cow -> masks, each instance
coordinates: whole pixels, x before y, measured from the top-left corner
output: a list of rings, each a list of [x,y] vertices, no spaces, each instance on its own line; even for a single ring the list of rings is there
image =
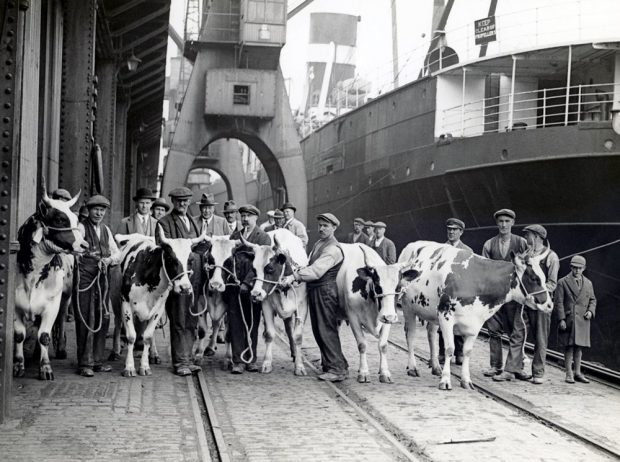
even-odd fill
[[[397,289],[400,279],[401,265],[397,263],[386,265],[377,252],[364,244],[356,243],[354,244],[340,244],[344,258],[337,275],[337,284],[340,303],[344,310],[343,319],[348,321],[357,343],[360,356],[357,382],[364,383],[369,382],[369,371],[366,355],[367,344],[364,335],[364,329],[379,339],[379,351],[380,359],[379,378],[381,383],[393,383],[387,361],[387,343],[391,326],[398,318],[396,311],[396,301],[400,294]]]
[[[283,320],[288,338],[292,357],[295,364],[294,374],[300,376],[307,375],[303,364],[302,347],[304,325],[307,318],[308,308],[306,284],[302,283],[292,288],[284,287],[280,284],[283,277],[292,274],[293,267],[300,267],[307,266],[308,260],[302,240],[287,229],[277,229],[266,233],[271,237],[272,245],[258,245],[249,243],[242,238],[243,244],[251,248],[254,253],[253,266],[256,273],[256,279],[251,294],[254,300],[262,302],[262,308],[264,323],[264,338],[266,346],[261,372],[270,373],[273,369],[272,347],[275,336],[275,325],[274,320],[276,312]]]
[[[206,236],[205,241],[209,244],[203,254],[204,266],[204,281],[198,304],[197,311],[202,314],[198,319],[198,336],[193,348],[195,358],[200,361],[203,356],[214,356],[216,348],[216,337],[227,309],[223,296],[226,286],[225,279],[227,271],[224,267],[224,262],[231,257],[234,249],[241,242],[236,240],[230,240],[228,236]],[[207,343],[207,335],[208,331],[206,313],[210,315],[212,322],[213,334]],[[231,356],[230,345],[227,343],[227,357]]]
[[[164,311],[166,301],[171,290],[181,294],[190,294],[194,292],[189,276],[190,272],[187,268],[192,266],[192,246],[204,240],[204,235],[191,239],[170,239],[166,238],[161,227],[157,227],[160,236],[160,245],[155,244],[151,238],[140,234],[124,235],[116,234],[115,239],[122,244],[121,255],[121,265],[122,279],[120,292],[123,324],[127,338],[127,350],[123,377],[131,377],[136,376],[133,354],[136,333],[133,321],[134,316],[143,321],[149,321],[143,334],[144,344],[138,374],[144,376],[152,374],[149,364],[149,354],[155,329]]]
[[[528,252],[519,255],[511,253],[512,262],[490,260],[447,244],[425,241],[417,241],[406,246],[398,258],[403,267],[401,286],[404,293],[401,302],[405,320],[405,328],[409,352],[408,375],[418,376],[413,348],[416,315],[430,323],[429,332],[433,368],[438,368],[435,337],[439,323],[446,346],[445,360],[438,389],[451,390],[450,363],[454,350],[454,333],[464,336],[463,359],[461,374],[461,388],[474,389],[470,377],[469,364],[472,348],[482,325],[507,302],[514,301],[523,304],[527,301],[529,306],[547,313],[553,310],[552,299],[546,288],[546,277],[540,266],[540,262],[545,259],[549,251],[537,257],[531,257]]]
[[[36,213],[29,217],[18,231],[19,250],[17,254],[17,269],[15,294],[14,345],[14,358],[13,375],[22,378],[25,374],[23,345],[26,335],[26,320],[40,320],[37,338],[40,350],[39,378],[43,380],[54,380],[54,374],[49,360],[48,347],[51,341],[50,332],[59,312],[61,305],[66,306],[70,298],[67,294],[73,277],[74,255],[82,253],[88,246],[78,229],[78,218],[70,209],[78,200],[80,193],[68,201],[51,199],[44,188],[43,196]]]

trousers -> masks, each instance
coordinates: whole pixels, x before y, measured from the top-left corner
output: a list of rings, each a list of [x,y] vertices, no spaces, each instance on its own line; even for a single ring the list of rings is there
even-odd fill
[[[106,304],[107,300],[100,300],[99,289],[96,284],[91,289],[78,294],[79,306],[75,308],[75,319],[78,363],[78,367],[83,368],[87,367],[90,368],[103,363],[105,356],[105,344],[110,320],[109,315],[101,304]],[[96,330],[101,321],[101,328],[95,333],[91,332],[84,323],[85,322],[92,330]]]
[[[227,337],[231,344],[232,354],[232,359],[234,364],[246,363],[251,364],[256,363],[257,359],[257,350],[258,332],[261,319],[262,303],[252,303],[249,291],[241,291],[237,288],[233,288],[228,299],[228,308],[227,312],[228,324],[228,330]],[[250,342],[248,342],[248,330],[249,332]]]
[[[175,369],[184,366],[190,366],[192,359],[192,350],[194,338],[194,334],[197,324],[197,318],[191,315],[189,311],[191,300],[191,295],[181,295],[173,291],[171,291],[166,302],[166,312],[168,316],[170,324],[170,338],[172,362]]]
[[[538,310],[524,307],[523,312],[523,321],[518,311],[515,320],[513,332],[510,337],[511,351],[514,343],[514,349],[518,348],[522,352],[522,348],[526,340],[526,334],[530,332],[534,339],[534,354],[532,362],[532,375],[535,377],[543,377],[545,369],[547,347],[551,321],[551,313],[544,313]],[[522,363],[523,357],[521,353],[520,359]]]
[[[504,369],[503,353],[501,335],[505,333],[510,336],[513,332],[515,321],[515,316],[520,317],[521,304],[510,302],[503,305],[486,323],[489,334],[490,360],[490,366],[499,370]],[[523,368],[523,362],[522,347],[511,341],[506,362],[505,370],[509,372],[520,372]]]

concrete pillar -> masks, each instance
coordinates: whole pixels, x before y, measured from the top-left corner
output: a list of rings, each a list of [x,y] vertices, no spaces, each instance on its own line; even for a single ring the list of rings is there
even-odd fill
[[[246,184],[242,161],[242,156],[240,151],[238,142],[230,140],[220,140],[217,142],[220,146],[219,153],[219,168],[222,175],[226,177],[227,183],[230,187],[230,193],[237,204],[247,204]]]
[[[61,116],[59,185],[73,193],[82,190],[82,198],[86,199],[90,194],[91,164],[90,160],[92,128],[92,112],[91,97],[94,62],[96,7],[96,0],[65,0],[64,5],[63,78]]]

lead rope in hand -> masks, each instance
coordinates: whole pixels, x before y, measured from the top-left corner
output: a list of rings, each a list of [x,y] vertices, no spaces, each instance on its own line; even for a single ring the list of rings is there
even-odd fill
[[[109,316],[109,311],[107,306],[103,301],[107,299],[108,291],[108,287],[107,266],[100,259],[98,262],[98,271],[97,275],[89,285],[85,289],[80,289],[80,284],[79,257],[77,257],[75,266],[76,276],[76,285],[77,289],[76,306],[80,320],[90,333],[96,334],[100,331],[103,325],[103,319],[104,313]],[[80,293],[88,291],[93,287],[96,282],[99,296],[99,324],[97,328],[91,328],[84,318],[81,310],[80,301]],[[100,280],[102,273],[105,280],[105,292],[102,293]]]
[[[250,297],[250,326],[248,326],[243,308],[241,297],[241,286],[242,284],[236,276],[236,260],[234,254],[232,259],[233,265],[233,275],[235,278],[235,284],[230,285],[237,285],[239,288],[237,295],[239,307],[246,334],[246,341],[248,346],[241,352],[240,357],[241,361],[246,364],[250,364],[254,359],[254,353],[252,349],[252,344],[251,333],[254,323],[254,319],[252,301]],[[250,356],[248,360],[244,359],[249,350]]]

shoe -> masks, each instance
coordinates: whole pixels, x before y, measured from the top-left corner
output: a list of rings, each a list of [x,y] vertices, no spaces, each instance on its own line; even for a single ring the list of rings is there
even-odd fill
[[[534,377],[533,376],[532,383],[537,384],[543,384],[544,382],[543,378],[541,377]]]
[[[249,363],[251,364],[246,364],[246,370],[249,372],[258,372],[259,370],[259,366],[255,363]]]
[[[463,361],[464,357],[462,356],[456,356],[455,364],[458,365],[462,365],[463,363]]]
[[[565,382],[567,383],[574,384],[575,382],[573,375],[567,373],[565,378]]]
[[[498,369],[494,367],[492,367],[483,371],[483,375],[487,377],[491,377],[502,374],[502,369]]]
[[[504,381],[510,381],[514,379],[516,375],[510,372],[505,371],[501,373],[501,374],[493,376],[493,381],[501,382]]]
[[[101,365],[95,365],[93,369],[94,372],[110,372],[112,369],[113,368],[109,365],[105,364]]]
[[[519,380],[521,380],[526,381],[532,379],[532,375],[525,372],[518,372],[513,375]]]
[[[200,366],[193,364],[189,364],[191,365],[187,366],[191,373],[196,373],[202,371],[202,369]]]
[[[580,374],[575,374],[574,379],[576,382],[587,383],[585,384],[590,383],[589,379],[587,379],[584,375]]]
[[[79,375],[83,376],[84,377],[93,377],[94,375],[93,369],[89,368],[81,368],[79,371]]]
[[[231,371],[232,374],[242,374],[243,372],[243,368],[242,364],[233,364]]]
[[[181,376],[188,376],[192,374],[191,369],[190,371],[189,367],[183,366],[176,368],[175,373],[176,375]]]
[[[348,375],[344,374],[337,374],[329,372],[325,372],[317,377],[318,379],[319,380],[333,382],[340,382],[346,379]]]

